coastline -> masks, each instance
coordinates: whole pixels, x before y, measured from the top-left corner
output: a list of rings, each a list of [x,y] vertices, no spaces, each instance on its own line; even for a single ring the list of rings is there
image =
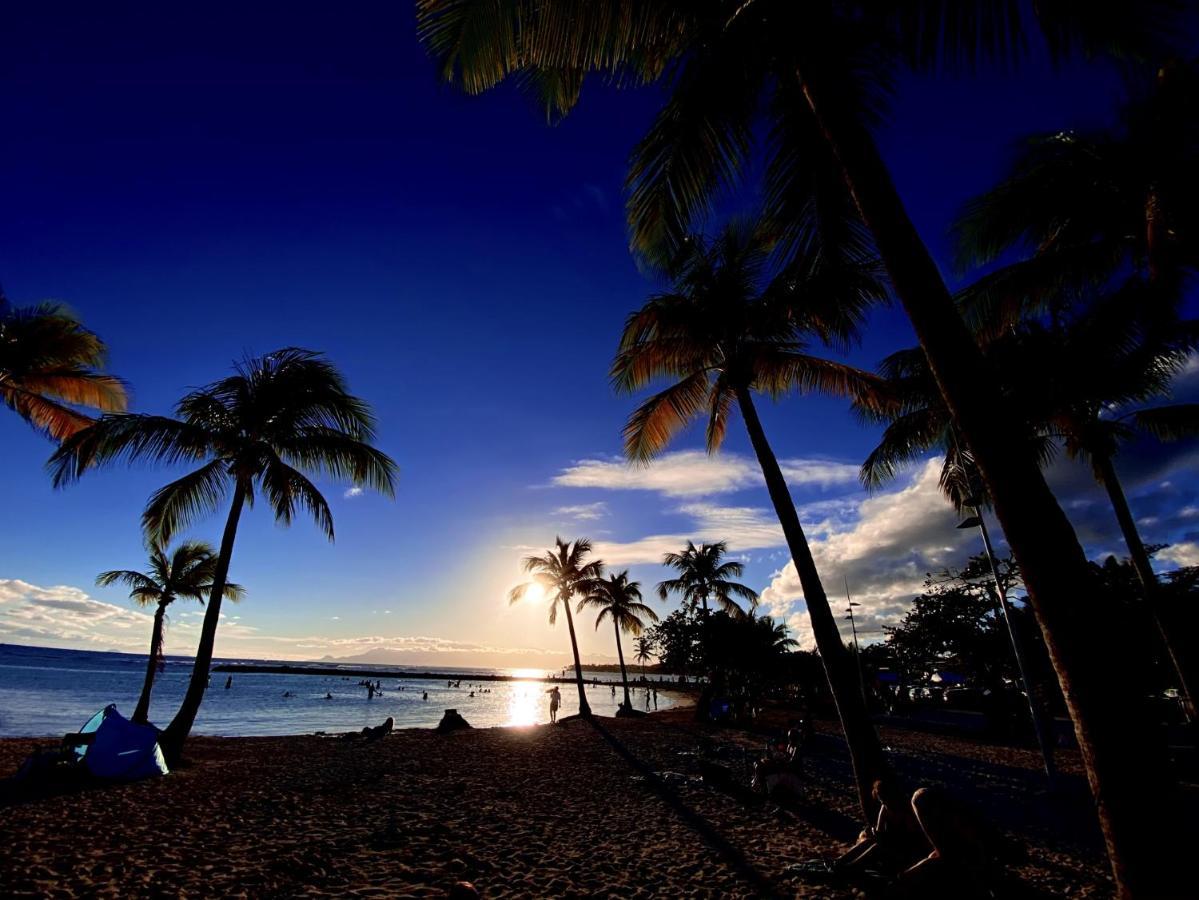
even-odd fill
[[[804,801],[798,810],[752,802],[698,780],[695,752],[707,744],[753,752],[762,746],[759,734],[696,727],[685,708],[632,719],[573,720],[558,726],[494,727],[441,735],[426,729],[403,729],[374,744],[301,736],[274,738],[192,738],[186,764],[165,778],[29,800],[4,809],[10,838],[0,850],[0,867],[15,894],[58,890],[77,897],[115,888],[125,895],[248,893],[252,895],[341,894],[442,897],[457,880],[470,880],[487,896],[854,896],[854,889],[805,882],[786,870],[794,861],[834,855],[855,837],[859,826],[843,746],[832,723],[821,723],[806,770]],[[1018,874],[1050,893],[1099,898],[1110,891],[1090,828],[1071,819],[1036,792],[1036,755],[1028,751],[883,729],[901,772],[919,782],[955,779],[986,800],[1004,830],[1018,830],[1030,851]],[[0,739],[0,771],[11,773],[36,739]],[[67,822],[89,841],[56,841]],[[679,772],[682,780],[657,781],[648,772]]]

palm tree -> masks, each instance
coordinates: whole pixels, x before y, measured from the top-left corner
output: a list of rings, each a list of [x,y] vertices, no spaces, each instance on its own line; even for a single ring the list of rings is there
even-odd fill
[[[689,540],[687,546],[681,553],[670,552],[664,555],[663,564],[680,572],[678,577],[660,582],[657,587],[659,597],[665,602],[673,592],[679,594],[690,607],[701,606],[705,622],[709,613],[709,602],[714,601],[725,611],[734,615],[746,615],[735,597],[745,601],[749,604],[751,614],[756,607],[759,598],[755,591],[731,579],[742,575],[745,566],[735,561],[722,561],[727,549],[727,542],[723,541],[697,546]]]
[[[261,492],[278,522],[288,526],[299,508],[312,516],[330,541],[334,538],[333,520],[326,500],[303,472],[323,473],[394,495],[395,462],[369,444],[374,436],[374,419],[366,402],[350,394],[342,374],[320,354],[299,348],[288,348],[235,364],[235,374],[185,395],[176,406],[176,418],[139,414],[108,415],[69,438],[48,462],[56,487],[76,480],[92,466],[120,461],[148,460],[158,463],[203,463],[198,468],[153,493],[141,517],[148,539],[162,544],[203,514],[215,512],[228,493],[232,494],[189,686],[179,710],[159,740],[169,759],[178,759],[203,699],[239,521],[244,507]]]
[[[972,449],[1018,561],[1082,750],[1118,890],[1154,892],[1168,876],[1158,857],[1174,826],[1150,798],[1173,796],[1163,744],[1131,739],[1141,718],[1104,651],[1093,646],[1086,588],[1093,576],[1078,537],[1013,427],[1017,419],[977,350],[935,262],[909,216],[872,134],[895,66],[960,69],[984,58],[1013,64],[1023,57],[1029,33],[1039,31],[1050,54],[1113,52],[1129,57],[1162,59],[1163,37],[1185,48],[1191,32],[1170,0],[1127,0],[1093,4],[964,2],[862,3],[843,0],[677,0],[558,0],[552,4],[525,0],[417,0],[418,32],[448,80],[477,95],[512,76],[539,93],[548,117],[564,115],[578,102],[585,76],[595,72],[625,86],[668,80],[672,94],[633,157],[629,211],[634,247],[654,259],[666,259],[717,195],[740,179],[763,109],[768,117],[769,151],[764,192],[787,244],[802,249],[823,241],[832,222],[833,243],[850,248],[868,233],[886,268],[964,441]],[[846,205],[857,210],[863,228],[839,228]]]
[[[855,368],[805,353],[804,339],[814,336],[826,342],[844,341],[853,333],[869,295],[860,277],[838,278],[814,265],[804,273],[793,269],[764,284],[770,245],[743,224],[733,223],[712,243],[696,237],[681,258],[673,292],[656,296],[628,318],[611,374],[618,391],[633,391],[662,376],[679,380],[639,405],[625,427],[625,451],[631,459],[646,463],[695,417],[707,418],[707,451],[714,453],[721,446],[734,403],[742,415],[799,577],[819,650],[849,745],[864,816],[869,820],[875,804],[870,792],[873,781],[885,774],[885,762],[858,684],[780,466],[766,437],[751,394],[760,391],[777,397],[796,388],[852,395],[875,379]],[[695,584],[695,600],[722,596],[712,585]]]
[[[152,548],[149,558],[149,571],[113,570],[103,572],[95,579],[98,585],[107,586],[120,582],[131,588],[129,597],[142,606],[155,605],[149,656],[142,690],[132,717],[133,722],[148,723],[150,699],[156,670],[162,663],[164,655],[164,625],[168,606],[177,599],[194,599],[202,603],[211,590],[217,563],[217,553],[207,542],[185,541],[171,553],[164,544]],[[244,595],[244,587],[233,583],[225,583],[224,595],[232,600],[240,600]]]
[[[1199,433],[1199,404],[1182,403],[1145,407],[1141,404],[1169,397],[1172,378],[1180,373],[1199,344],[1199,323],[1178,321],[1169,310],[1130,301],[1128,283],[1113,295],[1094,298],[1088,306],[1055,312],[1049,324],[1030,319],[998,329],[981,322],[984,332],[999,334],[987,343],[987,354],[1005,380],[1005,389],[1024,413],[1027,439],[1043,463],[1049,463],[1060,444],[1071,458],[1089,461],[1097,482],[1107,493],[1140,583],[1145,602],[1177,676],[1188,717],[1194,718],[1194,697],[1199,681],[1161,605],[1160,586],[1119,479],[1114,460],[1122,442],[1146,435],[1168,441]],[[857,405],[863,416],[888,422],[883,438],[862,467],[863,481],[871,488],[889,480],[899,467],[937,446],[946,453],[941,485],[960,511],[986,494],[971,473],[974,460],[956,439],[950,417],[918,352],[909,349],[889,356],[881,368],[888,379],[881,396]]]
[[[971,312],[997,329],[1026,316],[1030,310],[1058,302],[1064,288],[1086,287],[1106,281],[1140,277],[1159,288],[1168,301],[1183,288],[1186,274],[1199,268],[1199,223],[1196,219],[1199,197],[1193,174],[1199,163],[1199,63],[1173,59],[1154,72],[1151,86],[1132,83],[1133,95],[1121,108],[1118,125],[1087,132],[1061,130],[1028,138],[999,184],[967,203],[955,225],[960,266],[990,264],[1016,247],[1022,252],[1020,261],[1004,266],[979,280],[970,290]]]
[[[634,658],[642,665],[642,675],[644,680],[645,674],[645,665],[653,658],[655,650],[653,640],[649,635],[643,634],[636,638],[635,643],[635,651]]]
[[[92,419],[71,407],[82,406],[110,412],[124,411],[126,403],[126,387],[119,378],[99,372],[105,361],[106,349],[104,342],[84,326],[65,308],[52,304],[15,308],[0,292],[0,397],[6,405],[36,429],[58,443],[91,423]]]
[[[596,630],[606,618],[610,618],[614,627],[624,693],[624,709],[632,711],[632,706],[621,640],[622,631],[638,637],[642,634],[645,618],[657,623],[659,617],[650,607],[641,602],[642,598],[639,582],[629,582],[626,570],[594,581],[589,592],[579,601],[578,612],[589,606],[598,608],[599,612],[596,621]]]
[[[566,616],[573,657],[579,700],[579,715],[591,717],[591,711],[585,692],[575,630],[571,610],[571,601],[577,595],[589,594],[603,574],[604,565],[600,560],[584,561],[592,550],[592,543],[587,538],[580,538],[571,543],[555,537],[555,548],[540,556],[528,556],[523,561],[524,571],[533,575],[533,580],[514,587],[509,594],[509,603],[517,603],[536,587],[544,591],[550,601],[549,624],[555,625],[559,607],[563,610]]]

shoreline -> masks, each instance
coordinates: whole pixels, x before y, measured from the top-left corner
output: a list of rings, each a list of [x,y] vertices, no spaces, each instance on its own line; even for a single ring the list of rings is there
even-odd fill
[[[316,675],[349,678],[353,676],[398,679],[443,681],[498,682],[517,682],[528,681],[546,683],[573,684],[577,680],[573,677],[549,676],[519,676],[491,673],[466,673],[426,671],[416,672],[382,668],[378,669],[329,667],[307,665],[222,663],[211,667],[211,673],[232,674],[236,673],[251,674]],[[682,692],[692,692],[702,690],[703,684],[696,682],[661,681],[649,680],[629,680],[630,687],[650,686],[660,690],[674,690]],[[583,678],[584,684],[595,685],[621,684],[617,681]]]

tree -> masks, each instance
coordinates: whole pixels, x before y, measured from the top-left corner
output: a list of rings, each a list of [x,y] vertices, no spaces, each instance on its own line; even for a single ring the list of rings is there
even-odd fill
[[[722,685],[722,694],[732,703],[734,715],[740,719],[751,715],[764,696],[782,686],[787,681],[789,656],[798,644],[787,635],[786,627],[769,616],[733,615],[718,610],[710,619],[711,640],[708,657],[715,681]]]
[[[160,736],[160,744],[169,760],[178,758],[198,712],[207,684],[226,581],[242,510],[260,492],[278,522],[288,526],[299,509],[311,515],[331,542],[335,526],[326,500],[304,472],[325,474],[394,495],[395,462],[372,446],[375,422],[367,403],[349,393],[344,377],[321,354],[298,348],[287,348],[238,363],[233,375],[185,395],[175,407],[177,418],[140,414],[110,414],[66,440],[48,463],[57,487],[78,479],[91,467],[121,461],[147,460],[158,463],[202,463],[200,467],[154,492],[143,512],[142,523],[149,540],[164,543],[203,514],[212,514],[231,491],[232,495],[190,681],[178,713]]]
[[[649,661],[653,659],[656,651],[654,638],[649,634],[640,634],[635,641],[635,659],[642,665],[642,677],[645,678],[645,666]]]
[[[587,538],[580,538],[571,543],[555,537],[555,548],[540,556],[528,556],[523,561],[523,571],[533,574],[533,580],[514,587],[509,594],[509,603],[520,602],[533,588],[540,588],[549,598],[549,624],[555,625],[559,608],[563,610],[566,616],[573,657],[579,701],[579,715],[591,717],[591,710],[586,697],[576,636],[571,609],[571,602],[576,595],[586,596],[592,592],[604,573],[604,566],[601,560],[583,561],[592,551],[592,543]]]
[[[203,603],[212,588],[217,564],[217,554],[207,542],[185,541],[170,553],[165,545],[153,546],[149,556],[149,571],[113,570],[102,572],[95,581],[100,587],[120,583],[130,587],[130,598],[142,606],[155,605],[149,655],[142,690],[132,717],[133,722],[147,723],[152,689],[156,671],[162,666],[164,657],[164,628],[168,607],[177,599],[192,599]],[[226,582],[223,594],[231,600],[240,600],[244,595],[244,587]]]
[[[661,666],[671,672],[677,672],[685,677],[703,665],[702,640],[702,624],[697,619],[693,610],[679,609],[672,612],[650,630],[650,636]]]
[[[1163,748],[1135,738],[1127,723],[1141,718],[1091,639],[1094,624],[1081,585],[1092,577],[1083,548],[1028,450],[1013,433],[1016,414],[1005,402],[955,307],[941,273],[908,214],[870,130],[883,111],[893,66],[964,68],[983,58],[1011,63],[1023,56],[1030,31],[1040,31],[1050,54],[1114,52],[1130,57],[1158,56],[1164,36],[1185,47],[1190,23],[1174,21],[1171,0],[1082,4],[962,2],[866,3],[837,0],[797,3],[790,0],[659,2],[624,0],[477,0],[417,0],[418,31],[448,80],[477,95],[512,76],[539,93],[548,117],[567,114],[577,102],[586,76],[596,72],[624,85],[668,81],[672,94],[633,157],[629,210],[634,246],[652,259],[670,259],[674,248],[719,192],[736,183],[751,150],[758,114],[766,109],[769,140],[765,192],[790,245],[801,249],[823,239],[829,221],[841,246],[868,233],[879,252],[964,441],[972,449],[1029,588],[1031,601],[1075,725],[1117,886],[1122,894],[1168,888],[1175,872],[1160,863],[1161,848],[1174,839],[1172,816],[1162,816],[1151,798],[1171,794]],[[838,212],[849,202],[865,229],[843,230]]]
[[[696,546],[692,541],[687,541],[687,547],[680,553],[671,552],[664,555],[662,564],[679,572],[678,577],[660,582],[657,587],[659,596],[664,602],[676,592],[690,608],[701,607],[704,620],[708,618],[710,602],[715,602],[724,611],[734,615],[746,615],[737,600],[748,602],[751,613],[759,601],[757,593],[746,586],[730,579],[743,575],[744,565],[735,561],[722,561],[727,551],[727,542],[723,541]]]
[[[981,278],[969,292],[969,313],[995,330],[1059,303],[1062,295],[1135,278],[1156,286],[1161,301],[1171,302],[1183,288],[1187,273],[1199,269],[1199,192],[1193,174],[1199,163],[1199,64],[1176,58],[1147,73],[1153,78],[1129,77],[1129,93],[1115,125],[1083,132],[1067,128],[1025,139],[1002,179],[993,188],[968,201],[954,226],[960,266],[989,264],[1015,249],[1021,258]]]
[[[593,581],[590,591],[579,600],[578,611],[582,611],[584,607],[590,606],[599,609],[596,621],[597,630],[605,618],[611,619],[614,629],[624,691],[624,709],[632,711],[632,706],[621,641],[622,631],[639,638],[644,630],[644,620],[658,622],[658,616],[654,610],[643,603],[639,583],[628,581],[628,574],[627,570]]]
[[[58,443],[91,423],[92,419],[71,407],[82,406],[104,411],[124,411],[126,403],[126,387],[120,379],[99,371],[106,361],[106,346],[98,336],[86,328],[64,307],[48,303],[22,308],[14,307],[0,292],[0,399],[29,424]]]
[[[650,461],[692,418],[706,417],[707,450],[712,454],[720,448],[734,404],[741,413],[801,582],[816,639],[849,746],[864,816],[869,821],[875,802],[870,794],[873,781],[885,774],[886,764],[859,688],[852,661],[847,654],[781,468],[766,437],[751,395],[757,391],[777,397],[795,389],[847,395],[859,393],[872,377],[852,367],[806,353],[805,340],[815,337],[828,344],[849,339],[873,293],[869,275],[837,266],[827,271],[818,259],[766,280],[771,245],[755,229],[733,222],[712,243],[695,237],[680,256],[672,292],[658,295],[628,318],[612,370],[615,387],[628,393],[662,377],[678,380],[642,403],[631,416],[625,429],[625,453],[635,461]],[[723,596],[712,584],[683,583],[681,587]]]
[[[1170,310],[1135,301],[1140,292],[1136,281],[1127,282],[1113,295],[1094,296],[1086,303],[1045,298],[1057,308],[1049,319],[1027,318],[995,329],[980,321],[983,334],[992,334],[985,351],[1002,378],[1005,391],[1023,413],[1025,438],[1045,464],[1053,458],[1056,446],[1063,446],[1070,457],[1089,461],[1098,484],[1106,491],[1141,583],[1140,595],[1173,664],[1189,715],[1194,716],[1193,693],[1199,681],[1178,638],[1183,632],[1169,622],[1160,600],[1160,587],[1115,468],[1115,458],[1121,443],[1140,437],[1174,439],[1199,434],[1199,404],[1174,404],[1145,407],[1141,404],[1169,397],[1173,377],[1182,372],[1199,343],[1199,323],[1178,321]],[[986,499],[969,453],[956,438],[949,414],[932,383],[922,357],[912,349],[889,356],[880,369],[886,378],[881,395],[857,405],[864,417],[888,422],[881,440],[862,466],[863,481],[872,488],[890,479],[899,468],[936,446],[946,454],[940,484],[959,509]]]

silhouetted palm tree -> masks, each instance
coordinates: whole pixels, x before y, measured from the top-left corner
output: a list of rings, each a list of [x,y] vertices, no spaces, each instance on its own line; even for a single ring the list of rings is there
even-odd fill
[[[814,337],[830,344],[852,336],[870,295],[868,278],[840,267],[828,273],[815,264],[804,273],[792,269],[765,283],[770,246],[753,229],[733,223],[712,243],[693,238],[681,256],[673,292],[656,296],[628,319],[611,373],[617,390],[634,391],[660,378],[679,379],[641,404],[625,427],[625,450],[632,460],[647,462],[695,417],[707,419],[707,450],[714,453],[722,443],[734,403],[742,415],[800,580],[820,654],[850,748],[864,815],[873,808],[872,782],[886,773],[885,761],[847,653],[781,469],[766,438],[752,396],[757,391],[777,397],[796,389],[852,396],[876,379],[852,367],[808,354],[804,341]]]
[[[65,308],[51,303],[16,309],[0,292],[0,396],[5,404],[35,428],[56,441],[61,441],[94,421],[71,406],[88,407],[103,411],[123,411],[126,404],[126,385],[118,378],[97,371],[105,364],[106,350],[104,342],[84,326]]]
[[[648,635],[641,635],[635,639],[635,659],[642,665],[642,676],[645,677],[645,665],[654,657],[655,649],[653,639]]]
[[[1079,291],[1114,279],[1141,278],[1154,285],[1168,303],[1182,288],[1188,272],[1199,270],[1199,188],[1193,174],[1199,166],[1199,65],[1176,58],[1153,72],[1151,86],[1133,82],[1117,126],[1090,131],[1060,130],[1027,139],[1001,182],[966,205],[955,226],[960,266],[988,264],[1018,248],[1022,258],[979,279],[966,294],[972,316],[998,330],[1038,309],[1051,308]]]
[[[735,615],[745,615],[746,611],[737,602],[738,598],[748,603],[751,613],[758,603],[758,594],[746,586],[730,579],[743,575],[744,567],[741,562],[724,560],[728,542],[723,541],[697,546],[689,540],[686,548],[680,553],[671,552],[664,555],[662,564],[679,572],[678,577],[660,582],[656,588],[660,597],[665,602],[673,592],[679,594],[690,607],[701,606],[705,621],[708,615],[710,602],[715,602],[723,610]]]
[[[559,607],[563,610],[566,616],[573,657],[579,700],[579,714],[588,717],[592,714],[586,697],[570,601],[577,595],[585,595],[592,591],[595,583],[603,576],[603,562],[598,560],[584,561],[592,549],[591,541],[583,537],[571,543],[556,537],[555,548],[540,556],[528,556],[523,561],[523,570],[533,575],[533,580],[514,587],[509,594],[509,603],[519,602],[535,586],[542,588],[550,600],[549,623],[555,625]]]
[[[149,555],[149,571],[112,570],[101,573],[95,581],[100,586],[122,583],[130,588],[130,598],[142,606],[155,605],[149,656],[142,690],[132,717],[133,722],[148,723],[150,699],[156,670],[162,664],[164,655],[164,626],[167,609],[176,599],[191,599],[203,602],[211,590],[217,564],[216,552],[207,542],[185,541],[169,553],[165,545],[154,546]],[[224,595],[235,602],[244,596],[244,587],[233,583],[225,583]]]
[[[1093,576],[1074,530],[1015,432],[1016,412],[1008,407],[955,307],[944,279],[905,208],[871,130],[885,106],[893,69],[904,64],[921,70],[970,67],[980,58],[1014,64],[1024,57],[1030,34],[1039,32],[1052,56],[1113,52],[1128,57],[1163,59],[1166,39],[1185,49],[1192,37],[1189,21],[1173,21],[1180,5],[1168,0],[1123,0],[1101,3],[996,3],[991,0],[886,4],[822,0],[693,0],[670,2],[631,0],[485,0],[417,0],[418,32],[448,79],[477,95],[512,76],[540,94],[548,117],[567,114],[577,103],[585,76],[594,72],[625,86],[668,80],[671,95],[633,157],[629,214],[636,249],[665,261],[719,194],[739,181],[757,133],[769,135],[765,196],[786,244],[801,248],[824,242],[829,222],[834,245],[853,251],[867,232],[883,260],[965,442],[975,455],[1021,569],[1082,748],[1116,882],[1121,891],[1156,890],[1166,877],[1160,854],[1174,827],[1150,798],[1173,794],[1163,746],[1127,737],[1141,714],[1127,701],[1105,650],[1094,647],[1085,587]],[[841,212],[850,203],[866,228],[846,233]]]
[[[645,618],[657,623],[658,617],[653,609],[641,602],[642,598],[639,582],[629,582],[626,570],[594,581],[589,592],[579,601],[578,608],[580,612],[587,606],[598,608],[599,612],[596,621],[597,630],[606,617],[613,622],[624,691],[624,707],[630,711],[632,707],[621,639],[622,630],[636,637],[642,634]]]
[[[68,439],[49,462],[56,487],[75,480],[92,466],[120,461],[148,460],[159,463],[203,463],[199,468],[156,491],[141,516],[149,540],[164,543],[200,516],[215,511],[231,489],[232,495],[190,683],[178,712],[159,740],[169,760],[177,758],[191,729],[206,688],[230,562],[242,509],[259,491],[280,523],[289,525],[298,508],[310,514],[331,541],[335,534],[327,501],[303,472],[322,473],[393,495],[395,463],[368,443],[374,438],[374,419],[366,403],[349,393],[343,376],[320,354],[299,348],[287,348],[237,364],[233,375],[185,395],[176,406],[177,418],[139,414],[108,415]]]
[[[1069,310],[1059,310],[1048,324],[1032,319],[1007,326],[987,344],[987,355],[1004,379],[1005,389],[1024,414],[1026,439],[1046,465],[1060,444],[1072,458],[1086,459],[1109,498],[1143,590],[1144,600],[1173,665],[1189,717],[1194,717],[1194,692],[1199,684],[1175,628],[1168,623],[1160,602],[1160,587],[1116,471],[1115,457],[1121,443],[1145,435],[1171,440],[1199,434],[1199,404],[1141,405],[1169,397],[1172,378],[1181,372],[1199,344],[1199,322],[1179,322],[1167,311],[1129,302],[1127,284],[1118,293]],[[987,499],[977,478],[969,478],[974,458],[954,437],[951,419],[919,353],[911,349],[888,356],[881,369],[890,378],[882,390],[887,400],[858,404],[864,416],[889,422],[881,440],[862,466],[862,478],[869,488],[889,480],[900,466],[937,447],[946,453],[940,484],[959,510]]]

